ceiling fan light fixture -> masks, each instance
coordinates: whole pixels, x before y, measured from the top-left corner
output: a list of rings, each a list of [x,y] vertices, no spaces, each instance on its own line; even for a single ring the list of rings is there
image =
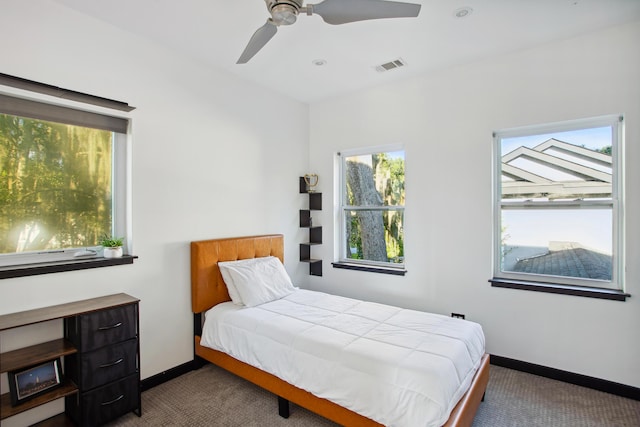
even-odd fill
[[[298,10],[290,5],[286,4],[278,4],[271,9],[272,18],[274,22],[278,25],[291,25],[295,23],[297,19]]]
[[[267,7],[271,14],[273,22],[277,25],[291,25],[295,23],[297,19],[297,16],[302,5],[303,0],[265,0]]]

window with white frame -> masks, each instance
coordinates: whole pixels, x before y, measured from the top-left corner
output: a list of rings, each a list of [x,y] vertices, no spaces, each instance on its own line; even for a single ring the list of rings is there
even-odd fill
[[[126,196],[127,142],[128,119],[91,111],[90,107],[84,110],[42,102],[36,98],[28,99],[0,93],[0,266],[70,260],[82,248],[98,249],[98,242],[104,235],[122,237],[128,236]]]
[[[494,278],[622,290],[623,249],[622,183],[623,121],[621,116],[602,117],[500,131],[495,134],[494,247]]]
[[[340,194],[339,227],[341,235],[339,261],[343,263],[400,270],[404,270],[404,216],[405,194],[405,154],[401,147],[380,147],[372,149],[348,151],[340,153]]]

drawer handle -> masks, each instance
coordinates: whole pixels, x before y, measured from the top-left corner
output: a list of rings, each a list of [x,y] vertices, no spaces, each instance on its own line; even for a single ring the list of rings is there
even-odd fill
[[[102,406],[107,406],[112,404],[124,398],[124,394],[121,394],[120,396],[110,401],[106,402],[102,402],[101,405]]]
[[[98,329],[99,331],[103,331],[117,328],[121,326],[122,326],[122,322],[119,322],[113,325],[106,326],[100,327]]]
[[[124,358],[121,358],[113,362],[105,364],[98,366],[101,368],[106,368],[114,366],[122,362],[123,362]]]

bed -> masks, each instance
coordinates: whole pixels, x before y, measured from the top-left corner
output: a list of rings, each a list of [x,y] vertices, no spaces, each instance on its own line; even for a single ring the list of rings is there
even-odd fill
[[[347,426],[379,426],[383,424],[364,415],[368,413],[368,408],[348,409],[340,398],[324,398],[305,390],[296,379],[287,381],[276,375],[280,372],[249,360],[246,364],[232,349],[227,352],[202,345],[204,313],[209,313],[206,317],[246,315],[252,311],[276,310],[271,305],[289,307],[298,300],[306,302],[319,298],[303,290],[295,292],[281,300],[245,309],[235,308],[217,262],[231,261],[273,257],[282,262],[284,257],[284,240],[282,235],[262,235],[197,241],[191,242],[191,285],[195,335],[194,339],[195,355],[258,385],[278,396],[280,415],[288,417],[288,402],[292,402],[339,424]],[[482,352],[474,366],[474,370],[468,377],[459,399],[444,421],[443,426],[471,426],[478,407],[484,396],[489,376],[489,357],[482,346]],[[260,344],[260,336],[252,338],[248,336],[240,340],[249,345],[253,342],[259,347],[264,347],[264,341]],[[375,310],[401,310],[390,306],[374,305]],[[391,318],[406,315],[407,309],[389,314]],[[354,305],[347,299],[340,299],[336,304]],[[246,353],[258,352],[258,348],[250,348]],[[286,363],[294,363],[290,357]],[[361,310],[355,306],[349,309]]]

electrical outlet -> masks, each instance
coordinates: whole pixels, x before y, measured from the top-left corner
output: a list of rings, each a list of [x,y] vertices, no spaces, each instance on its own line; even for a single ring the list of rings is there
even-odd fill
[[[464,314],[456,313],[451,313],[451,317],[455,318],[464,319],[465,319],[465,315]]]

